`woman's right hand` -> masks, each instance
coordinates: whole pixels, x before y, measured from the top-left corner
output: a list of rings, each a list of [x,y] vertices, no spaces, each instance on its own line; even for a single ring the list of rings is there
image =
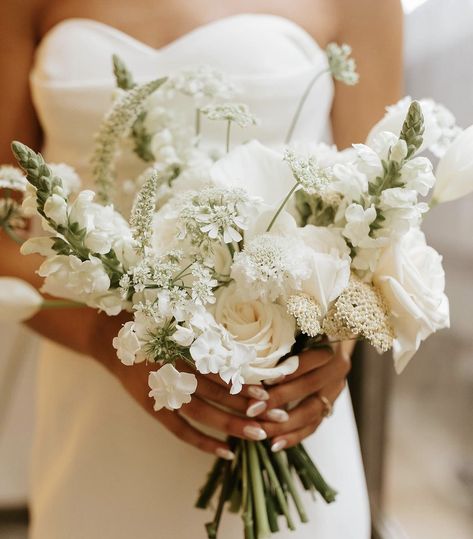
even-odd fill
[[[150,372],[158,367],[148,362],[125,367],[118,359],[111,343],[123,323],[128,319],[130,315],[121,315],[117,317],[110,317],[100,314],[91,334],[90,345],[90,353],[110,370],[119,380],[128,393],[151,415],[165,427],[183,441],[204,451],[231,460],[234,456],[227,443],[202,432],[190,424],[189,419],[226,435],[251,440],[264,440],[267,436],[260,423],[247,416],[250,399],[254,409],[256,404],[262,403],[270,397],[261,386],[245,386],[239,395],[230,395],[228,386],[216,376],[201,375],[197,372],[198,385],[190,403],[185,405],[178,411],[171,411],[164,409],[156,412],[153,408],[153,399],[149,397],[148,377]],[[184,366],[180,365],[179,369],[184,370]]]

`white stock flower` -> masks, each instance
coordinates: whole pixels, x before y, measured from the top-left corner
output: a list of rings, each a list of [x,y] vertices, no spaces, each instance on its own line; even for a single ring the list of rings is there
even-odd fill
[[[449,326],[449,312],[448,299],[444,293],[445,277],[441,262],[441,256],[432,248],[427,245],[424,234],[418,229],[414,228],[390,245],[382,254],[372,280],[385,298],[390,314],[390,321],[394,331],[393,355],[397,372],[401,372],[418,349],[422,341],[435,331]]]
[[[89,295],[106,293],[110,286],[110,280],[102,265],[101,261],[95,257],[92,257],[88,260],[82,261],[76,256],[57,255],[44,261],[38,270],[38,274],[46,279],[41,290],[54,296],[83,301],[87,301]]]
[[[150,389],[149,396],[155,399],[154,410],[158,411],[164,408],[171,410],[179,409],[184,404],[191,402],[191,396],[195,391],[197,387],[197,380],[195,375],[187,373],[181,373],[174,368],[174,366],[168,363],[163,366],[156,372],[150,372],[148,382]]]
[[[455,200],[459,198],[467,195],[473,191],[473,126],[470,126],[457,137],[454,141],[438,164],[436,171],[436,176],[437,180],[433,194],[432,199],[434,203],[441,203]]]
[[[196,368],[200,373],[205,374],[212,373],[217,374],[227,361],[229,357],[229,350],[222,345],[222,332],[214,329],[210,329],[205,331],[194,341],[190,347],[190,353],[195,362]]]
[[[43,299],[36,289],[27,282],[14,277],[0,277],[0,320],[3,322],[21,322],[32,318],[41,308]]]
[[[376,218],[377,214],[375,207],[373,205],[365,210],[360,204],[353,203],[345,210],[345,217],[347,222],[343,230],[343,235],[350,241],[353,246],[363,245],[369,237],[370,230],[370,226]]]
[[[277,365],[279,360],[289,352],[294,343],[295,321],[280,304],[262,302],[261,300],[243,301],[234,283],[218,291],[215,309],[215,320],[224,327],[238,343],[243,344],[254,349],[256,353],[254,359],[251,363],[244,366],[242,372],[246,383],[253,383],[274,378],[287,372],[282,365]]]
[[[135,324],[132,320],[125,323],[118,333],[117,337],[113,338],[112,345],[117,351],[117,356],[124,365],[130,366],[137,362],[137,354],[141,348],[141,344],[135,331]],[[142,361],[145,358],[141,358]]]
[[[46,201],[44,205],[44,212],[47,217],[52,220],[58,225],[66,226],[67,220],[67,202],[63,197],[56,194],[52,194]]]

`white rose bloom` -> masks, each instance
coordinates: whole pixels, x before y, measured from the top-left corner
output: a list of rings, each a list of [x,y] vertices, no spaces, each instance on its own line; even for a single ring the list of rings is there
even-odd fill
[[[263,199],[270,206],[277,208],[296,182],[287,163],[283,161],[283,156],[277,152],[264,146],[255,140],[246,144],[238,146],[215,163],[210,170],[210,178],[216,185],[228,187],[238,187],[244,189],[250,196]]]
[[[19,322],[30,319],[41,309],[43,299],[36,289],[28,283],[17,278],[11,277],[0,277],[0,320],[3,322]]]
[[[148,383],[151,390],[149,396],[155,398],[154,410],[158,411],[164,408],[170,410],[179,409],[182,405],[191,402],[191,396],[195,391],[197,387],[197,378],[192,374],[179,372],[170,364],[166,364],[157,371],[149,373]]]
[[[352,203],[345,211],[346,224],[343,230],[343,234],[355,247],[363,244],[369,236],[371,223],[375,220],[377,215],[375,207],[373,205],[369,208],[365,210],[360,204]]]
[[[373,277],[373,282],[381,291],[388,305],[395,336],[393,351],[396,370],[401,372],[418,349],[422,341],[435,331],[449,326],[449,310],[448,299],[444,293],[445,277],[441,262],[441,256],[432,248],[427,245],[424,234],[418,229],[414,228],[391,245],[383,252]]]
[[[262,380],[274,379],[282,374],[288,374],[287,369],[297,369],[294,359],[289,365],[284,366],[286,362],[277,365],[278,361],[290,351],[294,341],[295,323],[293,317],[287,314],[285,308],[274,303],[266,303],[257,300],[243,302],[234,283],[218,291],[215,309],[215,320],[227,329],[235,341],[254,349],[256,353],[255,359],[249,364],[244,366],[244,375],[245,383],[257,383]]]
[[[305,227],[297,229],[297,234],[304,242],[308,248],[306,254],[312,271],[310,277],[303,282],[300,290],[316,300],[325,314],[328,309],[329,304],[336,299],[348,284],[350,273],[350,252],[339,230],[307,225]]]
[[[52,220],[58,225],[66,225],[67,221],[67,204],[66,200],[62,197],[56,194],[52,194],[46,201],[44,205],[44,212],[47,217]]]
[[[136,363],[137,354],[141,348],[141,344],[135,332],[135,325],[133,321],[130,321],[125,323],[118,333],[117,337],[114,338],[112,342],[113,347],[117,350],[117,356],[124,365],[130,366]]]
[[[436,173],[437,182],[433,194],[432,199],[434,203],[441,203],[455,200],[459,198],[467,195],[473,191],[473,126],[470,126],[457,137],[451,145],[437,166]]]

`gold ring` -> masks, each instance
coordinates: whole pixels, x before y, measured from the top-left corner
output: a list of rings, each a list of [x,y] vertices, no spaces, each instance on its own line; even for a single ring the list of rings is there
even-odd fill
[[[327,397],[320,395],[318,395],[318,396],[324,407],[323,411],[322,413],[323,417],[330,417],[333,413],[333,406],[330,402]]]

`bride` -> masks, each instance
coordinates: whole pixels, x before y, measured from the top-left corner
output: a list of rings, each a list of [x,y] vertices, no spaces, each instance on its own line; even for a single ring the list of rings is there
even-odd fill
[[[270,439],[274,452],[303,440],[330,483],[340,492],[335,504],[310,504],[312,519],[293,535],[300,538],[335,539],[367,539],[370,534],[368,501],[352,409],[344,379],[349,369],[349,346],[342,346],[333,356],[320,350],[303,354],[299,371],[268,389],[247,386],[239,396],[230,396],[222,386],[206,378],[199,381],[197,396],[178,413],[155,412],[147,395],[147,366],[125,367],[117,360],[111,343],[124,319],[110,318],[85,309],[80,311],[41,312],[28,325],[48,339],[41,346],[38,388],[37,420],[31,485],[32,539],[203,538],[208,514],[193,508],[194,498],[214,455],[229,457],[227,444],[201,430],[198,426],[247,439]],[[211,64],[236,78],[243,89],[242,99],[262,121],[255,134],[264,144],[281,144],[298,102],[313,75],[325,64],[323,49],[331,40],[352,45],[362,80],[356,87],[334,87],[328,77],[314,86],[294,137],[300,140],[330,140],[343,147],[364,139],[371,125],[382,115],[385,105],[397,101],[400,94],[401,48],[401,9],[397,0],[310,0],[284,1],[146,0],[88,0],[30,0],[20,5],[9,0],[0,4],[0,31],[3,41],[0,56],[1,85],[0,162],[12,161],[8,144],[15,138],[43,151],[48,161],[73,164],[87,184],[89,156],[95,131],[110,102],[113,80],[110,69],[112,52],[122,57],[140,81],[155,78],[191,64]],[[0,274],[18,276],[40,286],[35,270],[40,262],[32,257],[20,258],[17,246],[1,234]],[[241,538],[241,526],[236,516],[225,515],[220,536],[227,539]],[[299,405],[286,412],[287,403],[296,401]],[[275,538],[290,537],[283,530]],[[325,419],[333,404],[334,415]],[[27,89],[30,76],[32,100]]]

